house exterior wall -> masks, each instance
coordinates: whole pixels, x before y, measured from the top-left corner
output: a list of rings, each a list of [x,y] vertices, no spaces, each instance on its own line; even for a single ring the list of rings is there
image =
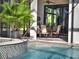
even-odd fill
[[[45,4],[45,0],[38,0],[38,15],[41,19],[41,22],[43,25],[44,21],[43,23],[44,19],[44,5],[48,5],[46,2]],[[56,3],[55,4],[68,4],[68,1],[66,0],[49,0]],[[48,4],[50,5],[54,5],[53,3]]]
[[[73,27],[74,25],[73,37],[73,43],[75,44],[79,44],[79,0],[74,0],[75,2],[74,1],[74,6],[76,6],[74,9],[74,22]]]
[[[38,0],[38,9],[37,13],[38,11],[38,16],[39,16],[41,20],[41,24],[43,24],[44,14],[44,7],[43,0]]]

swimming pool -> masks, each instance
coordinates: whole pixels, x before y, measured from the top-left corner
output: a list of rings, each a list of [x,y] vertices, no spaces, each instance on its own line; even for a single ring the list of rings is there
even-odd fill
[[[64,47],[62,47],[59,45],[52,46],[54,45],[45,47],[39,47],[39,44],[38,46],[34,46],[27,48],[25,52],[15,57],[9,58],[12,59],[79,59],[79,48],[74,48],[62,46]]]

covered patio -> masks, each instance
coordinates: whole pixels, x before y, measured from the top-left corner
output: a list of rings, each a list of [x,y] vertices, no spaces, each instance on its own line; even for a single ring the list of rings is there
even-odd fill
[[[53,41],[53,38],[60,38],[66,40],[64,41],[68,41],[68,14],[67,14],[69,11],[69,1],[67,0],[57,0],[59,1],[53,0],[36,0],[32,1],[31,5],[31,9],[33,9],[34,10],[32,6],[33,6],[34,1],[36,1],[37,2],[35,6],[37,7],[35,8],[37,12],[35,16],[37,22],[36,23],[36,31],[37,29],[36,37],[38,38],[42,38],[40,39],[44,38],[48,38],[46,39],[52,38]],[[47,22],[48,22],[49,19],[49,23],[51,21],[50,27]],[[59,24],[61,27],[58,28]],[[54,32],[56,35],[53,35]],[[32,26],[35,26],[35,22],[34,25]],[[37,18],[36,16],[37,14]],[[58,14],[60,15],[57,15]],[[58,18],[59,17],[61,18]],[[65,38],[67,39],[64,39]]]
[[[53,17],[51,16],[47,17],[49,12],[49,14],[53,13],[50,11],[48,12],[47,10],[51,9],[54,10],[52,9],[57,10],[57,8],[60,8],[61,10],[61,6],[64,6],[65,7],[65,11],[62,13],[60,13],[60,14],[65,21],[64,20],[62,24],[61,22],[63,21],[61,20],[62,21],[59,20],[58,22],[54,19],[56,19],[56,15],[52,15],[55,17],[53,18],[55,21],[52,22],[56,23],[57,26],[59,22],[59,25],[60,23],[62,27],[61,30],[59,37],[60,36],[59,38],[64,35],[65,36],[67,36],[67,39],[66,40],[69,44],[73,42],[72,41],[75,43],[78,43],[78,40],[75,40],[75,38],[78,39],[78,36],[74,36],[72,35],[77,35],[78,33],[79,32],[74,32],[73,29],[74,27],[72,26],[78,27],[74,25],[78,25],[77,20],[77,18],[79,17],[75,16],[79,13],[75,13],[78,11],[78,0],[74,1],[75,0],[33,0],[31,4],[31,10],[33,10],[35,11],[31,14],[35,16],[33,18],[35,19],[32,19],[36,22],[34,22],[32,27],[34,27],[37,31],[38,24],[36,23],[40,22],[42,24],[40,25],[45,25],[47,27],[46,21],[48,21],[46,20]],[[39,38],[39,36],[37,36],[37,32],[34,32],[34,36],[33,34],[34,39],[35,39]],[[64,18],[64,14],[63,15],[64,12],[68,14],[65,14],[66,15],[68,16]],[[56,12],[57,11],[53,12],[56,13]],[[47,38],[49,36],[45,37]],[[47,34],[48,36],[48,33],[46,33]],[[76,20],[74,20],[75,18]],[[41,36],[40,39],[41,38],[42,38]],[[76,24],[73,24],[74,23]]]

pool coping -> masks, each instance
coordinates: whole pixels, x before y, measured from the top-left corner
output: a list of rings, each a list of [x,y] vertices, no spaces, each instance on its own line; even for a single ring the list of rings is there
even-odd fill
[[[47,40],[37,40],[25,39],[18,39],[8,38],[7,39],[11,40],[6,42],[2,42],[1,41],[0,46],[11,45],[13,45],[22,43],[27,42],[25,43],[30,42],[37,42],[41,43],[54,44],[61,44],[71,46],[72,45],[76,47],[79,47],[79,44],[69,44],[68,42],[60,41],[55,41],[51,40],[53,41]],[[7,38],[2,38],[2,39],[6,39]]]
[[[22,43],[27,42],[27,40],[23,40],[10,38],[6,38],[10,40],[11,41],[4,42],[0,42],[0,46],[4,46],[11,45],[21,44]],[[0,38],[3,39],[7,39],[5,38]]]

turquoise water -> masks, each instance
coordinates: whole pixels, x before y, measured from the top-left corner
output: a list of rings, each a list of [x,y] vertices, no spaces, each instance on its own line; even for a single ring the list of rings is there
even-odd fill
[[[79,59],[79,48],[74,48],[66,47],[62,47],[53,46],[49,47],[33,47],[26,49],[26,51],[22,54],[18,56],[10,58],[13,59]]]

